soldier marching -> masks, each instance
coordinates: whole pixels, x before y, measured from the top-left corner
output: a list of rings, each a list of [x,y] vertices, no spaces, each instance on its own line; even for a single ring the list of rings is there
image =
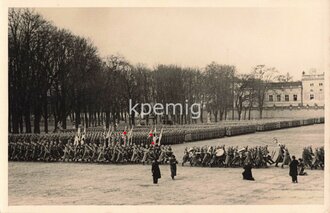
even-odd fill
[[[28,134],[10,135],[8,146],[8,159],[14,161],[38,161],[55,162],[59,161],[68,162],[82,162],[130,164],[150,164],[154,158],[160,163],[168,163],[170,157],[173,153],[170,145],[173,139],[177,143],[181,143],[182,137],[184,130],[180,130],[175,134],[169,134],[170,128],[164,135],[162,129],[160,134],[157,134],[156,128],[152,129],[149,133],[145,131],[136,131],[133,138],[133,129],[114,132],[113,128],[106,131],[101,131],[95,130],[87,132],[85,127],[85,130],[75,135],[71,132],[65,132],[47,135]],[[192,166],[215,167],[242,167],[249,163],[255,168],[265,168],[274,164],[281,167],[288,166],[291,161],[290,153],[287,147],[283,144],[278,143],[275,137],[272,141],[277,144],[276,150],[270,153],[267,146],[245,147],[240,148],[231,146],[207,146],[186,148],[181,162],[182,166],[188,163]],[[324,169],[324,147],[318,147],[314,151],[310,145],[302,150],[301,164],[304,168],[315,169]]]
[[[159,137],[153,137],[152,140],[156,140],[156,142],[153,141],[149,144],[136,144],[128,143],[128,137],[119,137],[119,134],[113,134],[113,136],[99,140],[95,142],[90,140],[85,141],[84,137],[71,139],[64,142],[59,139],[51,138],[41,138],[21,137],[16,142],[14,138],[11,138],[8,144],[9,160],[16,161],[39,161],[54,162],[58,161],[69,162],[83,162],[106,163],[137,163],[146,164],[151,163],[152,159],[157,159],[159,163],[168,163],[170,157],[173,153],[170,145],[160,145]]]
[[[249,148],[248,146],[241,148],[229,146],[227,149],[224,144],[223,146],[208,146],[187,148],[185,149],[182,164],[183,167],[185,163],[189,162],[191,166],[216,167],[242,167],[248,163],[253,165],[253,167],[260,168],[265,168],[270,165],[274,164],[274,162],[269,154],[268,146],[261,146],[253,147]]]

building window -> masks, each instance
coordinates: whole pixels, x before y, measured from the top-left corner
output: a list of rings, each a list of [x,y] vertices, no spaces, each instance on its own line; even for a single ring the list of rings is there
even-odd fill
[[[314,94],[310,94],[310,100],[313,100],[314,98]]]
[[[289,95],[285,95],[285,101],[289,101]]]
[[[319,86],[323,86],[323,83],[319,83]]]
[[[311,83],[310,85],[311,87],[314,86],[314,83]]]
[[[297,101],[297,95],[293,95],[293,100],[296,101]]]
[[[272,102],[273,102],[273,95],[269,95],[269,101]]]
[[[313,89],[310,89],[310,92],[313,92]]]
[[[323,91],[321,88],[320,91]]]
[[[281,100],[281,95],[277,95],[277,101],[280,102]]]

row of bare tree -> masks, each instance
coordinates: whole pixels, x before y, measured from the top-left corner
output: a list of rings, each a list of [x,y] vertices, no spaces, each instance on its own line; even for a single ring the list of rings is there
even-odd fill
[[[268,83],[273,81],[275,70],[262,65],[256,66],[250,74],[238,75],[234,66],[222,65],[213,62],[202,69],[197,68],[181,67],[174,65],[159,65],[151,69],[142,64],[134,65],[128,62],[123,56],[111,55],[105,58],[100,57],[97,49],[90,40],[74,35],[67,30],[58,28],[31,9],[9,9],[8,38],[9,50],[9,132],[17,133],[24,132],[40,133],[42,123],[44,132],[49,132],[49,120],[53,122],[55,131],[59,128],[59,123],[65,130],[68,118],[75,122],[76,127],[84,121],[86,126],[110,125],[125,120],[134,126],[136,115],[128,115],[129,98],[135,103],[180,103],[184,104],[201,103],[205,111],[213,114],[216,121],[226,119],[230,110],[234,107],[240,115],[247,102],[250,109],[257,103],[262,118],[263,103]],[[179,124],[198,122],[189,115],[174,115],[170,117],[172,121]],[[164,116],[165,123],[169,116]],[[199,122],[203,122],[202,115]]]

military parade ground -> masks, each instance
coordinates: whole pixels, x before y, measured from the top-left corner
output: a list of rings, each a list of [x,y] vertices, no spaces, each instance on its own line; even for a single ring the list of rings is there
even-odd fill
[[[57,205],[301,205],[323,205],[325,198],[325,142],[325,103],[326,77],[320,54],[325,47],[320,40],[325,36],[310,34],[325,31],[320,18],[314,19],[318,12],[312,11],[313,17],[290,11],[267,8],[264,13],[262,8],[203,8],[175,7],[161,8],[148,7],[71,8],[35,8],[14,7],[8,9],[8,82],[6,122],[7,139],[4,156],[8,162],[8,206]]]
[[[188,164],[181,166],[182,158],[186,147],[216,146],[221,145],[238,147],[249,146],[263,146],[267,145],[270,152],[279,146],[272,141],[275,136],[280,143],[287,145],[291,155],[301,156],[304,147],[310,146],[314,148],[324,146],[324,124],[316,124],[301,127],[229,137],[185,143],[171,146],[179,162],[177,169],[177,178],[173,181],[170,176],[170,169],[168,164],[160,165],[162,176],[157,186],[152,183],[150,165],[85,163],[55,162],[9,162],[9,205],[39,204],[48,205],[82,204],[87,205],[125,205],[171,204],[211,204],[215,205],[230,204],[323,204],[324,173],[322,169],[312,169],[306,168],[307,176],[299,176],[300,184],[292,184],[288,176],[288,166],[278,167],[271,165],[267,168],[252,169],[255,181],[249,182],[242,180],[242,168],[226,168],[192,167]]]

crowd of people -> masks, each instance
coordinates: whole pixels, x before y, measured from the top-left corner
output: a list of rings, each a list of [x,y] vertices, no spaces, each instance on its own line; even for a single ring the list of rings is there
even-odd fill
[[[80,139],[78,142],[75,138],[68,140],[62,140],[54,138],[19,138],[17,139],[13,138],[9,139],[8,148],[8,158],[12,161],[21,161],[70,162],[116,163],[149,164],[156,159],[160,164],[169,163],[170,159],[174,156],[170,145],[160,145],[158,137],[150,138],[151,143],[146,143],[138,144],[125,142],[121,137],[120,140],[104,139],[96,142],[92,142],[88,140]],[[292,160],[288,148],[283,144],[278,143],[276,139],[273,141],[278,145],[276,149],[270,153],[267,145],[263,146],[248,147],[248,146],[242,148],[222,145],[220,146],[208,146],[185,148],[181,164],[183,166],[188,163],[192,166],[215,167],[243,167],[248,165],[254,168],[266,168],[271,165],[275,164],[275,167],[289,165]],[[302,157],[298,159],[300,169],[299,174],[303,176],[305,167],[312,169],[324,169],[324,147],[319,147],[314,150],[314,152],[311,146],[303,148]]]
[[[268,150],[268,146],[259,146],[250,148],[247,146],[240,149],[238,147],[234,147],[230,146],[227,149],[224,144],[221,146],[207,146],[199,147],[185,148],[182,164],[183,167],[185,163],[189,162],[191,166],[198,166],[221,167],[242,167],[247,164],[251,164],[255,167],[259,168],[268,166],[275,163],[272,158]]]
[[[86,162],[109,163],[151,163],[155,158],[160,163],[168,163],[169,159],[173,154],[172,149],[170,145],[161,145],[157,144],[147,145],[143,145],[115,143],[108,143],[105,141],[102,143],[88,143],[83,141],[76,143],[72,140],[65,143],[60,140],[51,140],[44,139],[40,140],[27,140],[9,141],[8,146],[8,154],[9,160],[16,161],[36,161],[55,162],[59,161],[68,162]]]
[[[303,161],[306,166],[311,169],[317,169],[319,168],[324,169],[324,146],[316,148],[315,149],[314,153],[313,150],[311,146],[308,147],[304,147],[301,161]]]
[[[230,146],[225,148],[225,145],[217,146],[208,146],[185,148],[182,163],[183,167],[187,162],[192,166],[215,167],[242,167],[249,165],[254,168],[266,168],[271,165],[277,167],[280,165],[282,169],[287,165],[289,166],[292,160],[292,158],[288,149],[284,144],[278,144],[277,148],[270,153],[267,145],[263,146],[248,147],[248,146],[242,148]],[[311,147],[307,147],[303,149],[302,158],[298,158],[300,170],[299,174],[304,176],[304,170],[306,166],[312,169],[318,169],[316,168],[324,169],[324,148],[322,147],[316,148],[314,153]]]

